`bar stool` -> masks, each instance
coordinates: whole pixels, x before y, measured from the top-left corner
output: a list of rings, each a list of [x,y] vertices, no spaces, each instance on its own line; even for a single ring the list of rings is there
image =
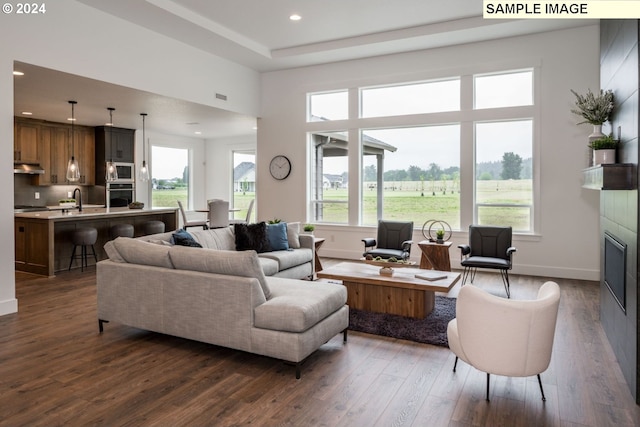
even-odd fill
[[[71,239],[74,246],[72,253],[68,270],[70,270],[74,259],[81,258],[81,271],[84,271],[84,267],[87,266],[87,246],[91,246],[91,247],[96,263],[98,262],[94,247],[97,240],[97,229],[92,227],[88,227],[84,228],[77,228],[72,232]],[[76,249],[79,245],[81,248],[81,254],[76,257]]]
[[[112,240],[118,237],[130,237],[130,238],[134,237],[134,226],[130,224],[116,224],[110,227],[110,237]]]
[[[165,231],[165,226],[164,222],[157,220],[151,220],[153,221],[148,221],[143,224],[143,230],[145,235],[164,233]]]

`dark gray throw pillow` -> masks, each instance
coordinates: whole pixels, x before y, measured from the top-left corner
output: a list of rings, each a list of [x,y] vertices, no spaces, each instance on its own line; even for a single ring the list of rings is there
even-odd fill
[[[192,236],[185,230],[177,230],[172,236],[174,244],[183,246],[196,247],[203,248],[200,244],[194,240]]]
[[[267,236],[267,227],[265,222],[259,222],[261,223],[249,224],[234,224],[234,228],[236,248],[237,251],[254,250],[259,253],[271,251],[271,250]]]

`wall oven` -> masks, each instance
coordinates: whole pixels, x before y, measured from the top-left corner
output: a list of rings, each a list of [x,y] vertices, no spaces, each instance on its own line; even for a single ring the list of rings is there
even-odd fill
[[[115,207],[124,207],[135,201],[135,186],[133,182],[127,183],[117,182],[108,182],[106,185],[106,208]]]
[[[115,183],[133,183],[135,178],[135,167],[134,163],[114,162],[118,176],[117,180],[113,181]]]

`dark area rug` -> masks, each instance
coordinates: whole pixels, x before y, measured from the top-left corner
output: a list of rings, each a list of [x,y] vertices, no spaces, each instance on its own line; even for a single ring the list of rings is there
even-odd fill
[[[350,320],[349,329],[356,331],[435,345],[448,347],[447,333],[447,326],[450,320],[456,317],[456,299],[442,296],[436,296],[434,310],[425,319],[415,319],[397,315],[364,311],[350,308]]]

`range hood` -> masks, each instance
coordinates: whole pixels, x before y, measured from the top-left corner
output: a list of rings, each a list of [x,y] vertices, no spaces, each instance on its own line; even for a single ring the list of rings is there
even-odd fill
[[[14,164],[14,173],[17,174],[32,174],[30,175],[44,174],[44,170],[39,164],[33,164],[22,163],[18,164]]]

